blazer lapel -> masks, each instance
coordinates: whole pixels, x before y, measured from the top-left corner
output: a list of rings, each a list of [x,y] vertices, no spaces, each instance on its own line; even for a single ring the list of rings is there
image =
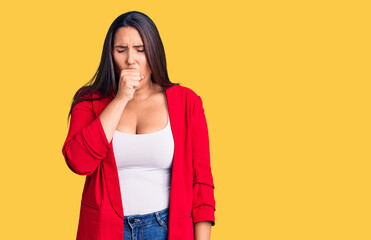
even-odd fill
[[[178,112],[182,110],[180,95],[176,85],[165,90],[168,104],[169,115],[171,128],[174,142],[174,151],[172,167],[171,182],[170,194],[169,209],[169,226],[175,221],[178,216],[178,208],[176,204],[178,203],[177,197],[179,196],[177,192],[178,188],[178,184],[177,177],[179,174],[180,169],[178,164],[180,160],[180,156],[182,148],[181,139],[181,132],[180,132],[182,124],[179,118],[183,115]]]

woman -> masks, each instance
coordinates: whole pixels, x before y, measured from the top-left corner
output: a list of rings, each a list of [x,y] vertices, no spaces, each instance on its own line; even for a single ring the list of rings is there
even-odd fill
[[[82,197],[77,235],[78,240],[166,239],[173,240],[210,239],[211,226],[215,226],[215,204],[213,179],[211,171],[208,130],[201,98],[192,90],[177,83],[171,83],[168,77],[164,49],[156,26],[148,16],[135,10],[121,15],[112,23],[105,39],[101,61],[97,72],[89,84],[80,88],[75,94],[69,115],[71,117],[69,131],[62,150],[67,165],[75,173],[86,176]]]

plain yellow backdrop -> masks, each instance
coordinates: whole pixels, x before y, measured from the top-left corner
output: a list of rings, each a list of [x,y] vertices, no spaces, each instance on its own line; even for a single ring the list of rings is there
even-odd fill
[[[371,239],[370,155],[370,79],[370,5],[365,1],[109,1],[68,1],[29,1],[5,2],[1,4],[1,158],[0,239],[75,239],[84,177],[72,173],[65,164],[61,149],[67,134],[67,116],[74,92],[93,76],[98,66],[105,36],[112,21],[124,12],[135,10],[143,12],[153,19],[158,28],[164,44],[170,80],[191,88],[202,97],[209,128],[212,168],[215,183],[216,211],[216,224],[212,229],[212,240],[241,239],[264,240]]]

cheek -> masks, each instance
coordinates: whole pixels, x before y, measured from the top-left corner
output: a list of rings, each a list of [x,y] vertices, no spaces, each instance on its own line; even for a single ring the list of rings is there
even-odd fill
[[[150,68],[149,64],[145,57],[144,58],[142,61],[142,66],[144,66],[146,71],[150,71],[149,72],[151,71]]]
[[[120,56],[117,54],[113,54],[113,59],[114,57],[115,62],[119,63],[120,61]]]
[[[112,58],[113,56],[114,63],[114,67],[116,71],[117,74],[119,75],[122,70],[123,68],[124,70],[123,64],[122,66],[122,62],[118,56],[113,55]]]
[[[121,57],[120,59],[120,56],[116,54],[113,55],[113,59],[115,63],[115,65],[117,65],[119,67],[123,66],[123,61]]]

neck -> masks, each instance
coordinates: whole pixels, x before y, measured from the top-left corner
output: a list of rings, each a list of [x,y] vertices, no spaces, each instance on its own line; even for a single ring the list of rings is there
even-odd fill
[[[141,86],[139,87],[141,88],[136,89],[132,100],[137,101],[145,100],[146,99],[154,92],[158,89],[158,88],[157,84],[155,84],[150,80],[146,82],[148,83]]]

